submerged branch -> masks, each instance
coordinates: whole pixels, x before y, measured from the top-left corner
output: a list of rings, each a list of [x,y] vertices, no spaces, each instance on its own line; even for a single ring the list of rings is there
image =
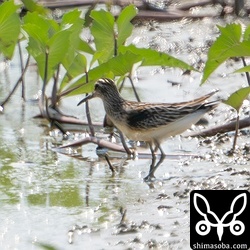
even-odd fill
[[[88,125],[88,122],[84,121],[74,117],[61,114],[61,113],[56,110],[52,108],[48,107],[47,111],[46,112],[46,116],[43,116],[41,113],[39,116],[35,116],[35,118],[39,118],[41,117],[46,118],[57,121],[61,123],[69,124],[80,125]],[[94,126],[98,126],[102,127],[102,123],[93,123]]]
[[[97,137],[89,136],[75,142],[64,145],[57,148],[57,149],[61,149],[71,147],[78,147],[89,143],[93,143],[99,146],[100,147],[107,148],[111,150],[119,152],[123,152],[126,153],[126,152],[123,146],[121,145],[116,144],[102,139],[98,139]]]
[[[200,137],[213,136],[219,133],[224,133],[232,131],[235,131],[236,123],[238,121],[233,121],[227,124],[221,125],[211,128],[199,132],[195,132],[187,135],[184,137],[189,137],[189,136],[193,137],[200,136]],[[239,129],[245,128],[250,126],[250,117],[249,117],[247,118],[246,118],[239,120]]]
[[[126,153],[126,151],[122,145],[115,143],[110,142],[106,140],[95,137],[89,136],[71,143],[53,149],[56,151],[60,153],[60,150],[72,147],[81,147],[79,146],[85,145],[89,143],[93,143],[95,144],[99,147],[108,149],[114,151],[124,153]],[[129,150],[131,151],[133,155],[130,154],[129,156],[135,157],[135,156],[142,159],[149,159],[153,158],[151,152],[138,152],[135,154],[134,150]],[[185,157],[189,157],[187,158],[193,157],[197,157],[197,155],[193,154],[175,154],[177,155],[171,154],[165,154],[165,156],[169,159],[179,159]],[[161,154],[155,154],[156,157],[161,156]]]

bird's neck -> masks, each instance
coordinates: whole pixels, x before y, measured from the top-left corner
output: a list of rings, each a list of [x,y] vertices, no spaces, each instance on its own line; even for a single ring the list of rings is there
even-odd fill
[[[115,112],[119,112],[122,113],[123,109],[123,105],[125,101],[119,93],[118,92],[116,93],[109,94],[109,96],[103,98],[103,101],[106,113],[110,115]]]

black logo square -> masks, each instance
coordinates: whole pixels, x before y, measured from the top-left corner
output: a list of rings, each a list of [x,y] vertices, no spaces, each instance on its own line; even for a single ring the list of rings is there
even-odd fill
[[[195,190],[190,193],[190,245],[191,249],[250,249],[250,193],[244,190]]]

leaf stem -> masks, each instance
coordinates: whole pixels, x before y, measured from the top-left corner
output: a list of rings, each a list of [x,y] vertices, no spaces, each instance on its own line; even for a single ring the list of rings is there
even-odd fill
[[[114,56],[116,57],[118,54],[118,50],[117,39],[117,35],[114,35]]]
[[[245,72],[248,84],[250,87],[250,77],[249,72]],[[244,66],[245,68],[247,66],[246,62],[244,57],[241,58]]]
[[[57,90],[58,90],[57,86],[59,77],[60,69],[60,63],[57,68],[56,74],[54,76],[54,80],[52,92],[51,102],[51,106],[52,108],[56,108],[57,98]]]
[[[1,106],[3,107],[9,100],[10,98],[17,88],[19,84],[22,80],[24,75],[26,72],[28,68],[30,59],[30,54],[27,59],[26,64],[23,71],[22,72],[21,76],[20,76],[11,92],[9,94],[6,98],[0,105]]]
[[[91,136],[94,136],[95,134],[94,128],[91,117],[90,112],[88,100],[87,100],[85,104],[86,114],[87,119],[90,132]],[[87,84],[89,80],[88,79],[88,72],[86,72],[86,82]],[[87,94],[86,95],[87,97]]]
[[[22,95],[23,100],[25,100],[25,88],[24,75],[22,73],[24,70],[24,65],[23,60],[22,51],[20,43],[20,41],[18,41],[18,47],[20,60],[21,72],[21,78],[22,88],[22,92],[21,97]]]
[[[44,77],[43,81],[42,92],[41,97],[39,101],[39,106],[42,116],[45,116],[46,115],[45,102],[45,91],[47,83],[48,69],[48,60],[49,54],[47,50],[46,49],[45,56],[45,66]]]
[[[239,113],[237,110],[237,115],[235,127],[235,134],[232,148],[232,152],[236,151],[235,150],[237,140],[239,127]]]
[[[137,92],[132,79],[130,75],[129,77],[128,77],[131,83],[134,94],[138,102],[141,102],[140,98]]]

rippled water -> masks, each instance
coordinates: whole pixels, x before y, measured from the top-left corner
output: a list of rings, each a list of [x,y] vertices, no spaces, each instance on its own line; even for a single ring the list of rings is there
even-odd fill
[[[142,181],[149,169],[150,159],[127,160],[123,157],[110,159],[117,168],[116,176],[112,175],[105,161],[98,158],[95,152],[97,146],[89,144],[77,150],[82,156],[82,160],[58,153],[53,149],[60,143],[65,144],[73,140],[74,136],[70,137],[69,141],[62,141],[61,135],[49,128],[49,124],[44,120],[32,118],[40,112],[36,101],[21,102],[20,91],[17,91],[5,108],[4,113],[0,115],[0,208],[1,221],[0,230],[0,249],[40,249],[42,244],[50,245],[57,249],[146,249],[154,246],[163,249],[189,249],[189,192],[194,189],[249,189],[249,157],[247,152],[249,136],[247,129],[240,137],[238,143],[240,150],[234,157],[229,157],[224,154],[232,145],[233,133],[221,138],[215,137],[208,141],[176,136],[163,144],[166,153],[178,156],[166,158],[156,173],[156,181],[149,183]],[[217,97],[224,97],[246,83],[244,75],[230,74],[238,64],[230,62],[222,66],[203,87],[199,87],[201,73],[193,72],[189,75],[182,75],[180,70],[156,67],[139,69],[136,74],[138,81],[136,85],[142,101],[179,101],[191,99],[215,88],[221,89]],[[137,27],[130,41],[139,46],[150,46],[169,53],[190,63],[197,64],[206,58],[207,46],[217,35],[216,23],[224,23],[220,20],[205,19],[193,21],[186,20],[164,23],[151,22]],[[1,101],[11,89],[19,73],[18,54],[9,65],[1,64],[0,84],[0,95]],[[210,126],[223,123],[236,115],[222,104],[212,116],[207,116]],[[85,119],[83,110],[76,105],[80,97],[63,100],[62,106],[63,112]],[[28,99],[33,99],[40,87],[35,70],[32,66],[26,79]],[[95,121],[102,121],[104,113],[100,100],[94,100],[90,102]],[[133,98],[131,89],[128,83],[123,93],[126,98]],[[183,153],[188,156],[179,158]],[[121,221],[126,209],[124,221]],[[204,129],[196,126],[195,130]]]

